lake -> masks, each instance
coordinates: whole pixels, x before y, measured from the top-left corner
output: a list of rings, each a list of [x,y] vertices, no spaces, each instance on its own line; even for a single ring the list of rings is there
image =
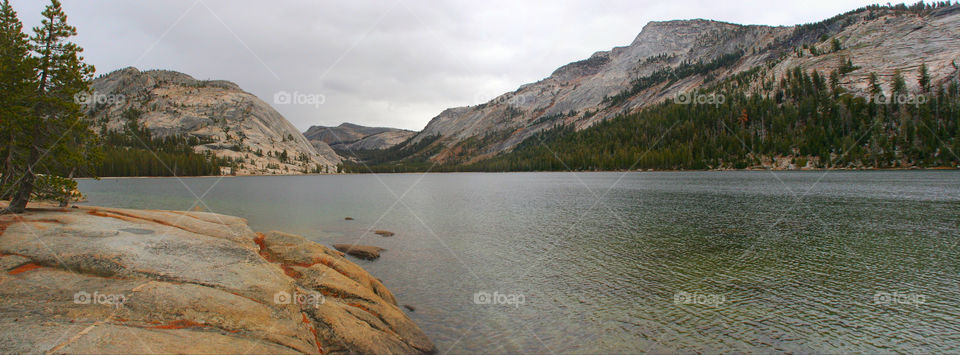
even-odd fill
[[[257,231],[280,230],[303,235],[316,242],[369,244],[386,248],[378,261],[353,260],[385,283],[401,303],[416,307],[409,314],[433,340],[441,353],[475,353],[800,352],[804,353],[873,352],[960,352],[960,171],[785,172],[476,173],[118,179],[80,180],[80,189],[94,206],[188,210],[200,199],[214,212],[245,217]],[[388,239],[371,233],[378,228],[397,233]]]

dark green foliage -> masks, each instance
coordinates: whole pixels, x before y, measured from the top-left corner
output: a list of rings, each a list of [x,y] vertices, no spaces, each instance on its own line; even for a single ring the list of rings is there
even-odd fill
[[[82,199],[82,196],[77,189],[78,183],[71,178],[67,178],[54,175],[39,175],[35,181],[32,196],[33,199],[48,201],[59,201],[63,207],[72,200],[74,201]]]
[[[2,86],[13,88],[11,102],[0,103],[5,114],[12,113],[9,120],[0,121],[1,130],[16,143],[5,145],[6,155],[3,184],[14,190],[8,211],[21,214],[40,183],[54,184],[68,181],[76,171],[93,165],[99,157],[95,136],[88,126],[76,96],[87,93],[94,68],[84,63],[81,48],[69,40],[78,33],[68,22],[59,0],[52,0],[41,14],[40,24],[34,28],[28,47],[24,48],[24,35],[18,19],[7,1],[3,3],[0,13],[0,48],[5,58],[2,63],[14,65],[0,69]],[[32,94],[22,98],[20,83],[32,87]],[[65,179],[45,179],[49,175],[65,177]]]
[[[668,55],[667,53],[661,53],[661,54],[653,56],[648,57],[643,60],[644,64],[649,64],[659,62],[668,62],[673,60],[677,58],[677,54],[672,54]]]
[[[883,93],[883,91],[876,73],[871,73],[869,77],[869,82],[870,94],[873,95],[878,95]]]
[[[193,147],[202,144],[213,143],[213,140],[179,136],[153,137],[148,130],[137,122],[141,112],[131,108],[121,115],[127,120],[125,129],[121,131],[102,131],[103,151],[103,161],[90,172],[80,172],[84,175],[120,177],[133,176],[189,176],[220,175],[220,166],[230,166],[229,162],[208,154],[201,154],[194,152]]]
[[[14,169],[22,168],[31,141],[24,138],[27,132],[31,130],[35,92],[36,60],[31,56],[28,38],[23,32],[23,26],[8,0],[4,0],[0,7],[0,94],[0,145],[0,158],[2,162],[0,169],[0,199],[9,199],[14,191],[15,180],[20,178],[20,174],[16,174]]]
[[[907,95],[907,88],[905,80],[899,70],[894,72],[894,77],[892,85],[893,95],[898,96]]]
[[[630,89],[625,90],[611,97],[605,97],[603,101],[610,106],[614,106],[619,104],[642,91],[662,83],[667,82],[672,83],[681,79],[694,75],[705,75],[717,69],[729,66],[735,63],[744,55],[743,50],[722,55],[707,63],[700,62],[694,63],[682,63],[676,67],[667,67],[656,71],[648,76],[634,80]]]
[[[375,172],[402,172],[425,171],[434,165],[427,159],[443,147],[434,143],[441,137],[438,135],[426,137],[415,143],[410,140],[384,150],[337,150],[338,154],[354,161],[345,160],[338,168],[338,172],[360,173]]]
[[[189,176],[220,175],[219,161],[211,156],[193,153],[186,154],[182,153],[170,153],[162,150],[154,151],[129,147],[111,147],[104,150],[104,162],[96,168],[95,176]]]
[[[726,99],[719,105],[680,104],[669,101],[638,112],[604,121],[582,131],[574,131],[570,126],[558,126],[527,139],[510,152],[477,162],[451,163],[434,167],[424,158],[407,165],[408,160],[391,161],[387,156],[368,151],[366,157],[378,163],[368,166],[350,166],[349,172],[389,172],[422,171],[429,167],[434,171],[505,171],[586,170],[746,168],[760,165],[761,159],[773,157],[793,157],[794,163],[803,166],[809,160],[813,166],[821,168],[869,167],[886,168],[909,166],[930,167],[958,165],[960,160],[954,153],[960,151],[960,90],[956,82],[928,97],[925,102],[911,105],[884,104],[836,90],[829,79],[816,72],[807,73],[796,67],[785,76],[769,95],[749,93],[729,83],[738,79],[734,76],[718,87],[725,91],[699,94],[723,94]],[[456,146],[462,148],[472,143],[466,141]]]
[[[843,49],[841,43],[837,38],[833,38],[831,42],[831,49],[834,53]]]
[[[883,105],[847,94],[834,95],[817,72],[808,74],[796,69],[783,80],[777,96],[783,97],[782,104],[773,98],[733,91],[725,93],[727,101],[720,105],[681,105],[669,102],[629,115],[605,121],[578,133],[567,126],[548,131],[527,140],[512,152],[454,170],[472,171],[581,170],[742,168],[758,165],[760,157],[785,156],[818,157],[817,166],[823,168],[851,167],[861,165],[883,168],[906,166],[956,166],[960,160],[953,152],[959,151],[960,96],[942,90],[921,105]]]
[[[858,69],[860,68],[856,66],[855,66],[849,58],[848,57],[845,61],[841,59],[841,63],[839,68],[838,69],[839,74],[841,75],[845,75]]]
[[[792,50],[797,55],[843,51],[843,43],[836,37],[843,29],[860,21],[891,15],[899,16],[926,15],[930,10],[952,6],[948,1],[929,4],[869,6],[816,23],[798,26],[793,33],[758,51],[771,51],[766,64],[715,83],[711,81],[714,70],[735,65],[745,52],[729,53],[706,63],[681,63],[675,67],[666,67],[633,81],[630,88],[602,100],[608,108],[622,104],[645,90],[656,90],[693,75],[702,75],[708,85],[702,94],[719,93],[727,99],[720,105],[685,105],[669,102],[605,121],[581,131],[558,125],[526,140],[509,152],[490,157],[488,153],[497,147],[483,146],[486,137],[472,137],[446,149],[438,144],[422,149],[363,152],[358,158],[368,164],[347,163],[344,167],[351,172],[462,171],[587,170],[614,170],[636,168],[678,169],[744,168],[758,165],[772,157],[789,157],[800,167],[807,163],[820,168],[858,167],[957,166],[960,149],[958,122],[960,111],[960,86],[955,81],[944,88],[931,88],[925,66],[920,68],[920,92],[909,94],[902,74],[882,83],[875,73],[870,74],[869,97],[857,97],[847,92],[840,84],[844,76],[859,69],[850,58],[843,58],[837,70],[825,75],[796,68],[779,81],[767,79],[763,67],[771,68]],[[918,104],[877,103],[877,96],[884,93],[884,87],[899,95],[925,94],[926,100]],[[645,64],[674,62],[675,57],[663,54],[641,59]],[[555,115],[534,120],[533,125],[559,121]],[[437,166],[428,158],[441,151],[434,159],[445,162]],[[598,112],[587,110],[581,120]]]
[[[926,64],[922,63],[918,70],[918,83],[923,92],[929,92],[930,88],[931,80]]]

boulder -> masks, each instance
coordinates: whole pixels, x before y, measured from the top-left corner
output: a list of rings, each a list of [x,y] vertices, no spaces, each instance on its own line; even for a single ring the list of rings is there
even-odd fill
[[[363,245],[341,244],[334,244],[334,248],[338,250],[361,259],[370,260],[374,260],[380,257],[380,252],[385,249],[373,246]]]
[[[87,207],[73,209],[39,208],[34,205],[23,215],[0,215],[0,328],[0,353],[431,353],[436,349],[423,332],[397,307],[395,298],[380,281],[336,251],[296,235],[277,232],[262,234],[249,229],[244,219],[205,212],[150,211]]]

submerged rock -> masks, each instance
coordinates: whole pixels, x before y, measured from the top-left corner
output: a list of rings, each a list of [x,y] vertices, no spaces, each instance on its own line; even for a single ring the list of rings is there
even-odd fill
[[[374,260],[380,257],[380,252],[385,249],[373,246],[363,245],[341,244],[334,244],[334,248],[338,250],[358,258],[369,260]]]
[[[0,215],[0,326],[0,353],[414,353],[433,353],[436,347],[399,308],[393,295],[375,278],[340,253],[299,236],[278,232],[256,233],[240,218],[203,212],[147,211],[90,207],[74,209],[32,209],[23,215]]]

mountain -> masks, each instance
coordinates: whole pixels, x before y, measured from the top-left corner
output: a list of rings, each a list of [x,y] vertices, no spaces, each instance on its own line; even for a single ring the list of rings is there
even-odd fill
[[[957,80],[960,55],[960,6],[943,4],[933,5],[869,6],[813,24],[778,27],[734,24],[700,19],[648,23],[630,45],[596,53],[589,58],[560,67],[545,79],[525,85],[481,105],[447,109],[431,120],[424,129],[408,141],[391,149],[388,155],[403,157],[392,162],[395,166],[468,166],[512,151],[522,143],[538,135],[559,128],[579,132],[611,119],[637,113],[660,104],[690,97],[692,93],[734,87],[738,93],[768,97],[784,90],[783,81],[798,67],[806,74],[815,73],[824,78],[837,72],[837,94],[868,98],[875,95],[870,77],[877,78],[882,92],[890,95],[894,78],[901,72],[909,92],[919,92],[918,75],[921,64],[928,69],[930,86],[937,88]],[[371,158],[368,162],[384,163],[386,159]]]
[[[140,71],[131,67],[112,72],[95,79],[92,84],[93,94],[85,99],[87,113],[103,135],[113,140],[128,143],[130,149],[163,150],[153,148],[154,142],[167,142],[175,140],[187,146],[188,154],[194,153],[211,157],[219,162],[221,172],[245,175],[268,174],[290,174],[335,171],[341,159],[330,147],[322,143],[311,143],[289,122],[268,104],[231,82],[218,80],[198,80],[186,74],[163,70]],[[130,132],[145,131],[144,138],[123,139],[112,137],[118,132]]]
[[[343,123],[337,127],[311,126],[303,135],[314,144],[326,144],[336,150],[367,150],[386,149],[403,142],[414,136],[417,132],[402,129],[379,127],[368,127],[347,123]]]

